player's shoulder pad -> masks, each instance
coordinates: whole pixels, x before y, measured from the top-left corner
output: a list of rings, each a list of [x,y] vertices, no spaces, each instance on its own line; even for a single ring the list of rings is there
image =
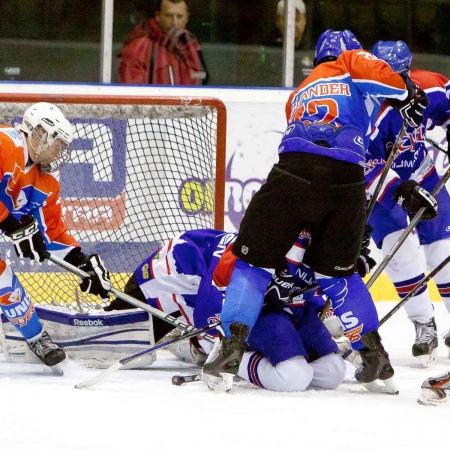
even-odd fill
[[[13,147],[19,147],[23,148],[23,142],[22,138],[20,134],[14,127],[6,125],[2,125],[1,127],[0,125],[0,134],[3,138],[1,143],[3,147],[3,145],[7,145],[8,142],[10,147],[12,143]]]
[[[411,72],[410,77],[413,82],[418,85],[421,89],[425,90],[430,89],[441,88],[445,90],[449,83],[449,80],[444,75],[434,72],[416,69]]]

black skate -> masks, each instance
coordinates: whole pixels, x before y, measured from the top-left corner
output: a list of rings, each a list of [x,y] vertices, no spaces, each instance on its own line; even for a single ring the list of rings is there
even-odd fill
[[[422,391],[417,401],[419,404],[428,406],[429,405],[437,405],[446,401],[447,401],[450,390],[450,372],[449,372],[437,377],[431,377],[424,381],[421,387]]]
[[[377,380],[381,380],[387,389],[382,391],[389,393],[396,394],[398,391],[392,382],[387,382],[394,374],[394,370],[390,362],[388,354],[381,343],[381,340],[378,331],[374,330],[365,335],[361,339],[361,343],[366,347],[359,352],[362,362],[354,374],[357,381],[366,385],[367,389],[372,390],[376,390],[377,384],[373,382]]]
[[[207,383],[209,388],[213,390],[223,390],[227,391],[231,389],[233,376],[237,375],[244,351],[244,342],[249,333],[249,326],[234,321],[230,326],[230,331],[233,336],[229,339],[224,337],[216,343],[207,360],[203,368],[203,372],[202,379]]]
[[[412,353],[421,363],[423,367],[428,367],[437,362],[437,354],[436,349],[438,345],[437,330],[434,318],[433,318],[428,322],[424,323],[420,323],[413,321],[416,331],[416,339],[412,349]]]
[[[31,350],[45,365],[50,367],[55,365],[63,361],[66,357],[64,350],[57,345],[58,344],[53,343],[51,339],[46,331],[44,331],[39,339],[32,342],[28,342],[28,346]]]

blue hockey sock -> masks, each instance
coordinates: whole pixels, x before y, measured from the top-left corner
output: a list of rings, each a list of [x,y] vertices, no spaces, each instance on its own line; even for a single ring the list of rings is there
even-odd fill
[[[243,261],[238,259],[236,263],[231,277],[229,286],[227,288],[221,314],[222,327],[225,333],[226,337],[230,338],[229,325],[234,322],[238,322],[247,325],[251,331],[256,321],[261,310],[264,299],[265,292],[272,277],[271,273],[263,269],[248,264]]]
[[[27,340],[33,338],[41,333],[42,329],[42,325],[31,301],[20,282],[14,273],[6,271],[1,275],[1,281],[7,281],[7,285],[0,288],[0,306],[4,315],[23,336]]]

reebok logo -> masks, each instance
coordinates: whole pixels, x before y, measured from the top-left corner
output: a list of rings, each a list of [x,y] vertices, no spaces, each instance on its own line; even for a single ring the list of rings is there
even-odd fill
[[[73,321],[73,325],[78,326],[105,326],[103,322],[103,319],[94,319],[96,320],[86,319],[82,320],[78,319],[74,319]]]

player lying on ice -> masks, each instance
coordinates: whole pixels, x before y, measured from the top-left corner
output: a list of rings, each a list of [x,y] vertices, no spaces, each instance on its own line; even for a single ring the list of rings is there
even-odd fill
[[[293,277],[280,273],[274,275],[265,297],[265,305],[249,338],[238,375],[256,385],[278,391],[298,391],[310,387],[335,388],[340,384],[345,374],[344,362],[335,354],[338,350],[329,333],[318,317],[318,312],[323,308],[325,301],[313,292],[298,299],[291,308],[284,303],[292,298]],[[219,321],[224,292],[211,282],[221,254],[230,255],[229,247],[236,238],[236,234],[210,229],[183,232],[178,235],[140,264],[127,283],[124,292],[174,316],[182,315],[186,322],[199,328],[215,321]],[[176,343],[170,346],[171,351],[185,361],[203,364],[212,345],[200,339],[200,346],[197,341]],[[153,327],[156,341],[162,340],[173,327],[154,316]],[[306,286],[314,281],[311,271],[305,267],[299,273],[297,285]],[[105,310],[109,311],[133,308],[129,304],[116,298]],[[297,250],[309,246],[309,233],[302,233],[296,243]],[[226,390],[229,386],[219,383],[219,377],[205,379],[213,389],[220,388]],[[359,265],[363,277],[367,272],[366,259],[362,258]],[[350,333],[352,340],[356,337]]]
[[[96,255],[87,256],[82,253],[79,245],[73,237],[69,235],[62,219],[61,205],[59,196],[60,186],[58,179],[54,172],[70,159],[70,148],[73,138],[72,126],[57,106],[44,102],[33,105],[25,111],[22,122],[15,127],[8,125],[0,125],[0,230],[13,241],[17,256],[43,262],[47,251],[51,252],[88,272],[92,276],[83,280],[80,286],[82,291],[107,299],[110,287],[109,275],[104,267],[100,258]],[[56,365],[65,359],[65,351],[54,343],[44,329],[30,298],[10,266],[0,259],[0,307],[4,316],[11,322],[27,342],[30,349],[47,366]]]
[[[364,383],[380,380],[385,383],[394,376],[394,371],[378,331],[379,323],[376,309],[368,289],[354,271],[367,219],[364,171],[365,153],[369,143],[370,131],[384,98],[398,100],[394,105],[408,124],[415,127],[420,126],[427,103],[426,94],[409,79],[393,72],[389,65],[363,50],[357,38],[348,30],[340,31],[326,30],[320,37],[316,45],[315,67],[311,73],[291,95],[286,105],[287,128],[279,146],[279,160],[268,174],[267,181],[251,200],[240,225],[239,235],[233,246],[234,261],[222,261],[229,269],[228,285],[221,313],[222,325],[225,335],[222,346],[215,359],[207,359],[203,371],[211,375],[228,377],[236,372],[243,353],[245,341],[257,320],[264,301],[264,294],[271,278],[267,269],[278,269],[285,264],[285,259],[300,231],[305,228],[311,231],[312,241],[303,261],[314,271],[314,276],[323,291],[331,301],[335,312],[344,324],[346,332],[354,332],[353,349],[359,350],[363,362],[354,375],[357,380]],[[425,207],[435,207],[435,203],[419,194],[412,186],[395,199],[405,205],[415,200]],[[295,276],[295,264],[288,270]]]

